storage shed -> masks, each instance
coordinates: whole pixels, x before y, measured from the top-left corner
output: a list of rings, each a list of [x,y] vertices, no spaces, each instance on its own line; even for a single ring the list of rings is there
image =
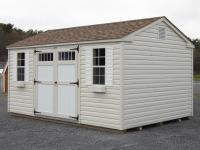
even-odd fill
[[[8,111],[12,113],[22,114],[37,117],[46,117],[71,121],[82,124],[121,130],[127,129],[180,118],[184,117],[193,116],[193,45],[183,33],[165,17],[151,18],[111,23],[52,30],[47,31],[8,46],[9,89],[8,100]]]

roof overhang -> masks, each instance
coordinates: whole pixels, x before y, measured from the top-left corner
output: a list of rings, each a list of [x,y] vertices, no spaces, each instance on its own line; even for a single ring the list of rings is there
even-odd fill
[[[62,46],[78,45],[92,44],[107,43],[116,43],[123,42],[127,42],[129,43],[133,41],[121,39],[112,39],[110,40],[105,40],[89,41],[78,42],[68,43],[61,43],[53,44],[37,45],[30,46],[16,47],[5,47],[9,50],[22,49],[34,48],[47,47]]]

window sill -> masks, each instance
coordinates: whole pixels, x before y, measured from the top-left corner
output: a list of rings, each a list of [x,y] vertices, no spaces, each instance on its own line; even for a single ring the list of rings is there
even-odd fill
[[[25,86],[25,82],[23,81],[17,81],[17,87],[20,88],[24,88]]]
[[[89,89],[91,92],[98,93],[105,93],[106,91],[106,86],[104,85],[93,85],[89,87]]]

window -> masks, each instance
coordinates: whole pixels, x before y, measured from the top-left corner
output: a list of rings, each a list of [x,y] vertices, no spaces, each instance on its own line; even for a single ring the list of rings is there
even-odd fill
[[[96,48],[94,49],[93,50],[93,84],[101,84],[101,85],[105,84],[105,48]]]
[[[166,29],[163,27],[159,27],[159,32],[158,30],[159,34],[158,32],[158,38],[163,40],[166,39]]]
[[[72,52],[70,51],[66,52],[59,52],[59,59],[60,61],[69,60],[70,61],[71,60],[75,60],[75,53],[73,50]]]
[[[25,53],[17,53],[17,81],[24,81],[25,77]]]
[[[40,53],[39,56],[39,61],[53,61],[53,53]]]

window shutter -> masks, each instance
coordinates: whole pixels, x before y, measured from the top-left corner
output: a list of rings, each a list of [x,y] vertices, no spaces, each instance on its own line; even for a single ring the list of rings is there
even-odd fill
[[[93,57],[92,53],[92,49],[91,48],[87,48],[89,49],[86,49],[86,59],[85,57],[86,60],[85,61],[86,65],[85,63],[86,68],[85,72],[86,71],[85,73],[86,77],[85,76],[87,86],[88,85],[92,85],[92,57]]]
[[[17,53],[13,51],[11,51],[9,52],[13,54],[13,57],[8,61],[10,61],[12,65],[11,64],[12,68],[11,71],[12,69],[12,81],[17,81]]]
[[[27,50],[25,53],[25,81],[28,82],[29,80],[29,53]]]
[[[112,86],[113,82],[113,48],[108,48],[110,47],[106,48],[106,59],[105,74],[105,82],[106,86]]]

